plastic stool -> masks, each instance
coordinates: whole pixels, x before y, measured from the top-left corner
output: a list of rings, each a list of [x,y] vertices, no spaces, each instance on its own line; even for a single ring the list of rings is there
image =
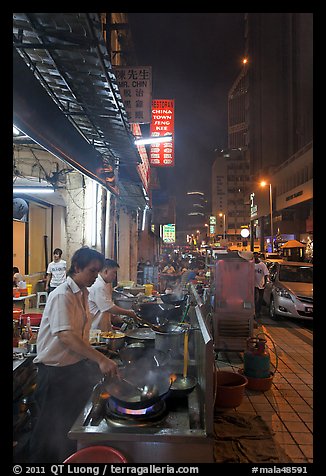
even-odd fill
[[[48,294],[49,293],[45,291],[43,292],[37,292],[37,303],[36,307],[39,308],[41,306],[45,306],[47,300]]]

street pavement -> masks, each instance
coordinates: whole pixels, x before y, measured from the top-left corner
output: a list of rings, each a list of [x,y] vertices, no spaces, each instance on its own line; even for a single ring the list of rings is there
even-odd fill
[[[313,463],[313,333],[311,324],[304,326],[300,323],[284,319],[278,320],[271,320],[267,313],[267,308],[263,308],[263,315],[254,331],[254,335],[262,331],[267,334],[267,343],[270,353],[271,369],[274,373],[271,388],[265,392],[247,389],[241,404],[230,411],[244,415],[258,415],[266,422],[285,456],[283,463]],[[218,351],[216,358],[216,370],[232,370],[237,372],[243,368],[243,352],[230,352]]]

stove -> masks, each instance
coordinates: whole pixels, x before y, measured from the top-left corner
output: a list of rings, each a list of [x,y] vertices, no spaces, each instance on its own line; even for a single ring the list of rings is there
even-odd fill
[[[137,427],[152,426],[156,424],[161,424],[167,416],[168,412],[166,404],[164,400],[159,401],[152,405],[151,406],[139,409],[133,409],[120,406],[111,398],[109,398],[105,406],[105,417],[109,425],[112,425],[118,427]]]
[[[129,463],[187,463],[214,462],[213,450],[214,442],[213,413],[214,409],[213,388],[213,375],[214,359],[213,340],[207,328],[199,306],[193,307],[190,317],[192,327],[199,327],[199,331],[192,332],[189,338],[189,351],[188,374],[197,377],[197,386],[190,394],[180,397],[175,397],[172,391],[152,406],[138,409],[127,408],[109,397],[101,407],[101,411],[95,419],[89,418],[93,410],[92,399],[90,399],[70,430],[68,434],[69,438],[77,441],[77,449],[95,445],[105,445],[113,447],[122,452]],[[174,359],[173,364],[175,373],[182,373],[183,360]]]

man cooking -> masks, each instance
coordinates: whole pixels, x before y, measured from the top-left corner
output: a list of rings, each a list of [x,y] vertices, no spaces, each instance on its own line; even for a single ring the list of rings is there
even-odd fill
[[[112,297],[112,282],[116,279],[117,269],[119,268],[119,264],[115,261],[111,259],[105,259],[104,266],[93,285],[89,289],[89,306],[92,317],[91,329],[99,329],[106,332],[112,331],[112,320],[114,324],[120,325],[124,322],[120,315],[130,316],[128,317],[136,318],[136,313],[132,310],[128,310],[114,304]]]

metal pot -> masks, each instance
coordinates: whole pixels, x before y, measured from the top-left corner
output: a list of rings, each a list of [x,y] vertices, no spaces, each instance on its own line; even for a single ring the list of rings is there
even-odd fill
[[[101,336],[100,339],[101,342],[105,342],[107,349],[114,351],[116,351],[122,348],[125,344],[126,338],[125,339],[125,334],[120,332],[117,332],[115,337],[105,337]]]
[[[183,355],[183,335],[184,329],[177,324],[170,323],[162,327],[162,332],[155,332],[155,349],[165,352],[169,352],[172,358],[177,358]]]

